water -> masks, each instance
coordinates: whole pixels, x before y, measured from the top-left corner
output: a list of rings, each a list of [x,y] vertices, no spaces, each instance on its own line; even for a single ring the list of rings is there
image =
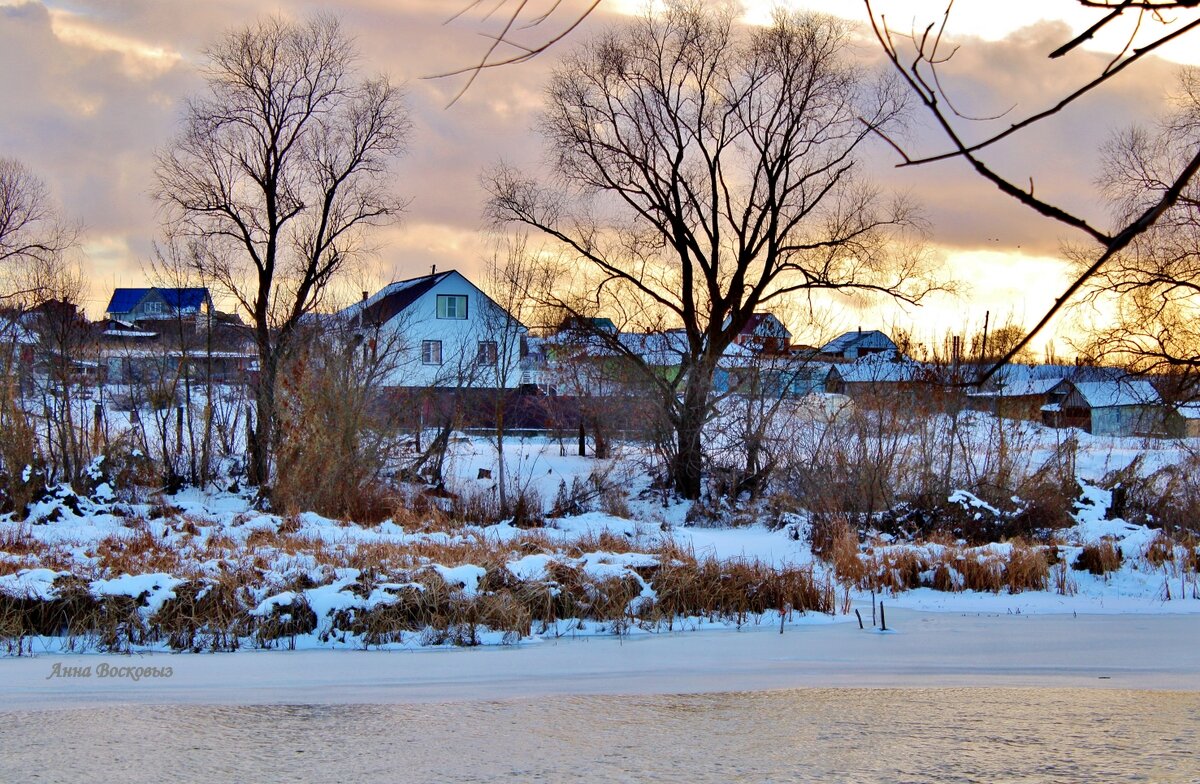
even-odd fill
[[[0,782],[438,782],[845,782],[1194,782],[1200,779],[1200,694],[1092,689],[812,689],[677,696],[552,698],[547,700],[403,705],[191,706],[131,707],[0,714]]]

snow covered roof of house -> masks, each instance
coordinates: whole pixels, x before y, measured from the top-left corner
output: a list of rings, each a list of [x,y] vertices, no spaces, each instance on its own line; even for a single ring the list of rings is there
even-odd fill
[[[827,354],[840,354],[858,345],[882,337],[888,344],[895,345],[885,333],[878,330],[856,330],[843,334],[822,346],[821,352]]]
[[[687,335],[681,331],[668,330],[663,332],[647,333],[621,333],[617,339],[626,351],[638,356],[649,365],[667,367],[680,364],[682,357],[689,352]]]
[[[1143,380],[1124,380],[1115,382],[1071,382],[1080,395],[1090,408],[1100,408],[1133,405],[1147,405],[1160,403],[1161,399],[1157,391],[1150,382]]]
[[[999,369],[994,376],[995,382],[1009,384],[1020,381],[1045,380],[1058,381],[1062,379],[1070,379],[1083,382],[1117,380],[1126,374],[1121,368],[1082,365],[1046,364],[1029,365],[1025,364],[1006,364]]]
[[[105,311],[111,313],[129,313],[152,291],[157,292],[168,306],[176,311],[198,310],[209,298],[208,289],[203,287],[171,288],[149,287],[151,288],[116,288]]]
[[[864,356],[850,363],[834,366],[834,369],[844,382],[904,382],[916,380],[924,369],[922,365],[909,359],[888,353],[878,353]]]
[[[755,312],[750,317],[740,333],[742,335],[751,335],[759,337],[769,337],[790,338],[791,334],[784,324],[773,314],[768,312]],[[728,317],[725,322],[728,323]]]
[[[571,331],[587,333],[600,332],[611,334],[616,334],[618,330],[615,324],[609,317],[567,316],[558,327],[558,331]]]
[[[1193,420],[1200,420],[1200,403],[1187,403],[1177,406],[1176,413],[1184,419]]]
[[[1000,398],[1037,396],[1046,394],[1062,380],[1058,378],[1027,378],[1016,380],[1010,380],[1003,382],[995,389],[969,393],[973,397],[996,397]]]
[[[103,331],[101,335],[107,337],[138,338],[152,338],[157,337],[158,333],[138,330],[113,329],[111,328]]]

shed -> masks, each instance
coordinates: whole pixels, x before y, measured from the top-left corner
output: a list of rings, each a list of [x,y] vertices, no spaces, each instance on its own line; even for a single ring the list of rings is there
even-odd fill
[[[1200,437],[1200,403],[1186,403],[1168,411],[1166,415],[1166,428],[1168,435],[1178,438],[1187,438]]]

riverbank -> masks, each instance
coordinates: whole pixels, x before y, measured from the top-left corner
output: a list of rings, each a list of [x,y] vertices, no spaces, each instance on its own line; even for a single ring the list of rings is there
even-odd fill
[[[1200,691],[1200,617],[1192,615],[1009,615],[913,612],[897,609],[888,611],[890,633],[858,629],[857,624],[834,623],[786,628],[784,633],[769,627],[636,636],[571,638],[499,647],[398,651],[246,651],[205,655],[146,654],[127,657],[40,655],[0,660],[0,701],[7,710],[41,710],[127,704],[365,704],[530,699],[560,695],[680,694],[799,688],[1016,686]],[[170,668],[170,677],[99,677],[100,664],[113,668]],[[68,668],[90,668],[90,675],[64,675]]]

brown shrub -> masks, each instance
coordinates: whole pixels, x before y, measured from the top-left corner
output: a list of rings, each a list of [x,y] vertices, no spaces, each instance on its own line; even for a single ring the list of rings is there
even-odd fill
[[[828,543],[822,555],[829,562],[833,564],[836,578],[845,584],[862,585],[867,576],[868,568],[861,558],[858,535],[847,525],[843,524],[830,532]]]
[[[296,594],[289,603],[275,603],[267,614],[257,619],[254,625],[254,635],[257,643],[262,647],[272,647],[276,641],[286,638],[294,645],[296,636],[311,633],[316,629],[318,620],[307,599],[303,594]]]
[[[928,565],[919,552],[909,547],[891,547],[881,549],[875,562],[871,577],[872,581],[871,587],[877,590],[886,589],[896,593],[921,586],[921,573],[927,569]]]
[[[1156,568],[1175,561],[1176,542],[1161,529],[1152,541],[1148,543],[1143,553],[1145,560]]]
[[[1073,568],[1080,571],[1087,571],[1093,575],[1102,576],[1108,573],[1119,569],[1123,560],[1123,555],[1119,547],[1114,546],[1111,541],[1105,540],[1098,543],[1084,546],[1074,563]]]

